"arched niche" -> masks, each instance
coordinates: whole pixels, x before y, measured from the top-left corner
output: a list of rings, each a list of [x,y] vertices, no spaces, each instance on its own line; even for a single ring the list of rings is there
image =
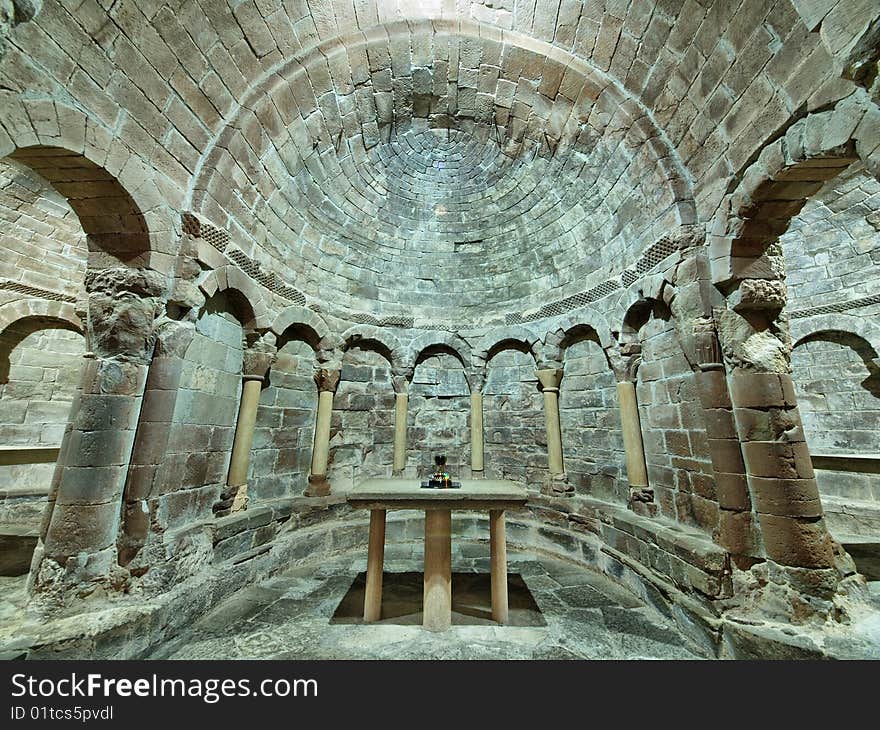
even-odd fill
[[[487,350],[485,377],[483,388],[484,457],[486,477],[509,479],[527,483],[540,483],[546,467],[546,436],[542,397],[538,388],[535,359],[528,342],[507,339],[495,344]]]
[[[421,350],[416,360],[410,388],[407,437],[408,464],[416,466],[420,475],[428,475],[434,468],[433,456],[440,453],[446,454],[451,471],[460,476],[468,476],[470,472],[470,390],[460,354],[447,345],[433,345]]]
[[[597,334],[590,326],[574,326],[567,332],[562,344],[562,359],[564,375],[561,383],[559,401],[565,471],[576,492],[624,505],[628,495],[624,465],[625,461],[615,378]]]
[[[387,344],[374,339],[352,339],[347,342],[343,353],[340,382],[333,400],[334,410],[332,419],[328,477],[335,487],[345,489],[366,478],[392,475],[393,457],[395,392],[392,381],[392,353]]]
[[[253,441],[248,484],[248,494],[252,505],[271,500],[286,499],[301,494],[307,485],[314,437],[315,419],[318,397],[314,376],[317,361],[314,347],[318,344],[313,332],[296,324],[285,328],[277,343],[278,347],[275,359],[268,373],[266,384],[261,392]]]
[[[848,541],[854,537],[866,535],[875,540],[880,536],[880,481],[876,468],[880,455],[880,367],[875,347],[853,332],[823,330],[801,338],[793,349],[791,357],[792,374],[805,435],[813,459],[816,478],[830,531],[840,540]],[[865,514],[860,520],[854,516],[860,503]]]

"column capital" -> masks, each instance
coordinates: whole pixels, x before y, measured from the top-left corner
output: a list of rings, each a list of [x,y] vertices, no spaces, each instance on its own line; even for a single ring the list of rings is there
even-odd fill
[[[477,394],[481,393],[485,384],[486,376],[486,372],[485,368],[475,368],[469,370],[466,374],[468,383],[472,394]]]
[[[693,324],[694,342],[694,351],[697,367],[702,371],[723,369],[723,354],[714,319],[707,317],[696,319]]]
[[[261,347],[255,347],[244,351],[242,365],[242,377],[246,380],[264,380],[269,369],[275,362],[278,350],[274,347],[265,345]]]
[[[635,382],[638,369],[641,363],[641,344],[637,343],[623,343],[617,348],[611,348],[607,351],[609,363],[613,371],[618,382]]]
[[[147,365],[152,357],[156,341],[158,324],[162,321],[166,307],[165,296],[167,285],[166,277],[157,272],[145,269],[111,268],[87,273],[85,283],[87,295],[87,311],[86,324],[87,346],[100,358],[118,358]]]
[[[396,394],[406,394],[408,391],[408,386],[414,373],[410,370],[406,371],[402,370],[393,370],[391,378],[393,389]]]
[[[542,391],[558,392],[564,372],[562,369],[538,369],[536,372]]]
[[[340,381],[341,370],[321,369],[315,370],[314,379],[319,392],[335,392]]]

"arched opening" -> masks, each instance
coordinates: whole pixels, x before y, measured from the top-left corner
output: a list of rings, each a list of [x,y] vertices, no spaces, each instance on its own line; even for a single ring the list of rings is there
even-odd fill
[[[316,363],[315,349],[318,342],[317,334],[310,328],[292,324],[285,329],[278,340],[276,357],[266,377],[267,382],[260,395],[255,428],[248,486],[248,494],[253,504],[285,500],[302,493],[307,485],[314,436],[317,393],[314,378]]]
[[[35,146],[18,149],[9,158],[25,166],[49,182],[55,191],[65,198],[75,213],[87,237],[89,269],[99,269],[122,265],[135,267],[148,265],[150,246],[149,230],[142,211],[116,177],[80,153],[57,147]]]
[[[335,488],[348,489],[367,477],[391,476],[393,464],[395,397],[392,381],[391,352],[386,345],[375,340],[360,339],[347,344],[343,353],[340,381],[333,403],[334,409],[332,420],[328,476]]]
[[[470,477],[470,430],[468,421],[470,409],[470,390],[462,360],[456,351],[445,345],[431,345],[417,354],[410,392],[407,436],[408,464],[416,466],[420,478],[429,476],[434,470],[433,456],[437,454],[446,454],[450,472],[461,477]]]
[[[559,400],[563,450],[566,474],[578,493],[620,504],[626,504],[628,493],[624,467],[625,459],[615,377],[595,330],[586,326],[578,326],[568,332],[563,343],[564,376],[561,384]]]
[[[877,353],[871,345],[855,334],[844,332],[818,332],[799,341],[792,352],[792,375],[795,383],[804,431],[811,454],[828,527],[834,537],[845,545],[861,543],[880,543],[880,421],[880,368],[876,363]]]
[[[483,405],[485,456],[485,470],[488,477],[517,481],[526,484],[540,484],[546,468],[546,436],[542,398],[538,385],[535,360],[527,343],[509,340],[495,344],[488,352],[485,382],[483,386]]]
[[[57,458],[73,400],[80,381],[85,343],[81,333],[68,321],[37,316],[17,320],[0,332],[0,432],[3,436],[0,454],[0,575],[23,575],[27,573],[50,488]]]

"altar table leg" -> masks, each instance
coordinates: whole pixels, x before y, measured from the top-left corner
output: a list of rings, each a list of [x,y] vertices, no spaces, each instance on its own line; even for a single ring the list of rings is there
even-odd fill
[[[451,626],[451,511],[447,509],[427,509],[425,513],[425,551],[424,574],[423,615],[423,627],[432,630],[442,630]]]
[[[508,621],[508,582],[507,569],[505,515],[503,510],[489,510],[490,542],[491,590],[492,618],[497,622],[503,624]]]
[[[385,535],[386,511],[382,509],[372,509],[370,513],[370,522],[364,610],[364,622],[370,622],[379,620],[381,616],[384,553]]]

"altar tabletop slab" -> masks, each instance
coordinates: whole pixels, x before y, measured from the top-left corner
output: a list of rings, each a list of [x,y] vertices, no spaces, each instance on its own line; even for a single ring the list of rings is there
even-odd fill
[[[527,499],[526,488],[509,480],[461,479],[461,488],[439,489],[421,488],[419,480],[399,478],[375,478],[364,480],[347,495],[347,500],[353,507],[372,509],[414,509],[501,510],[523,508]]]

